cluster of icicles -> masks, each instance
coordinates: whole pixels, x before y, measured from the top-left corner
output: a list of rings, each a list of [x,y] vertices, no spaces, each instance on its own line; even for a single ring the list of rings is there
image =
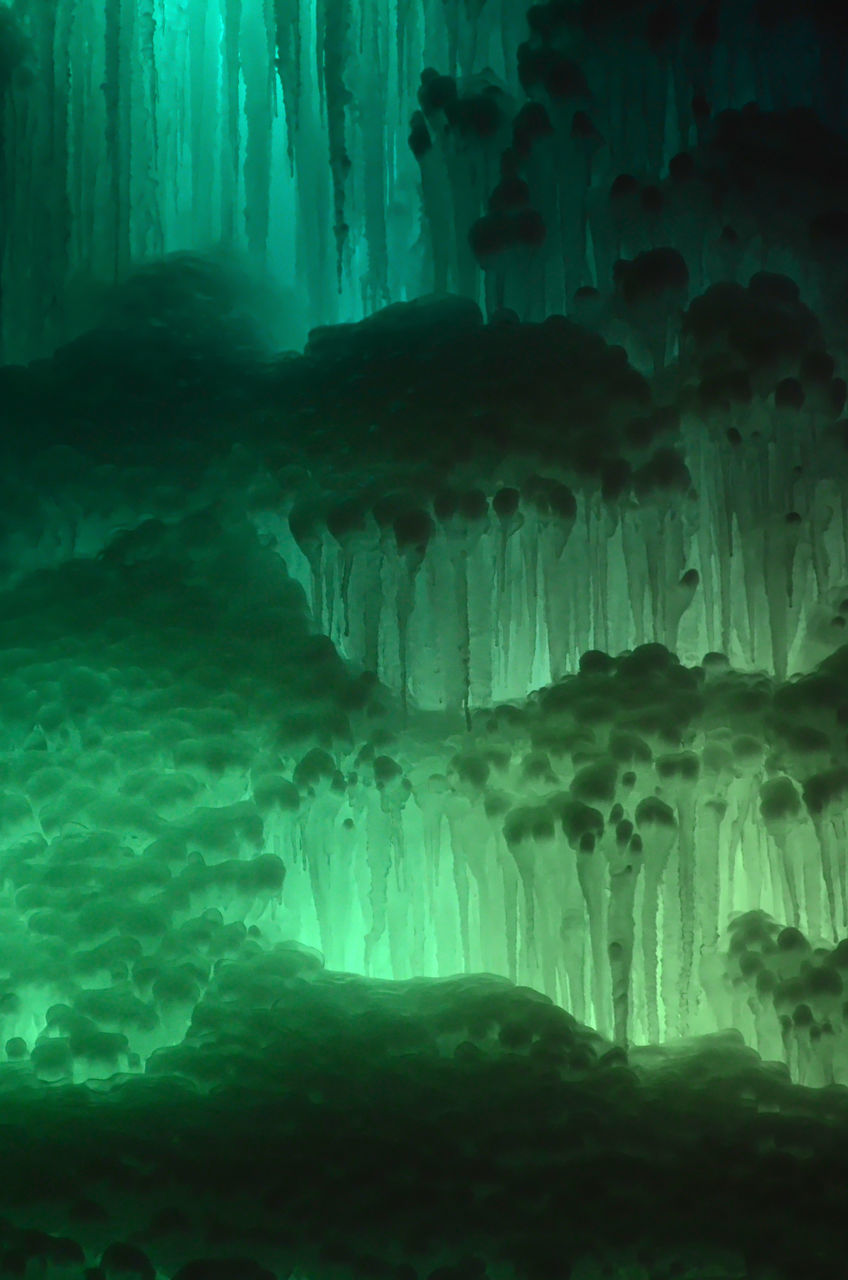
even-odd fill
[[[330,965],[398,976],[480,969],[504,974],[543,991],[608,1036],[648,1043],[734,1024],[766,1055],[806,1064],[796,1036],[842,1036],[843,946],[831,955],[832,942],[848,929],[848,879],[841,852],[848,790],[846,768],[822,768],[823,745],[716,727],[730,707],[742,726],[771,699],[768,680],[734,676],[716,657],[696,669],[681,668],[661,646],[645,646],[617,663],[600,653],[584,655],[581,674],[548,687],[524,705],[508,704],[474,717],[472,730],[438,742],[412,731],[386,755],[371,747],[344,761],[316,748],[298,763],[291,788],[265,812],[273,849],[289,867],[283,901],[305,939],[320,946]],[[848,1057],[840,1038],[828,1070],[848,1079]],[[697,720],[684,723],[702,698]]]
[[[839,458],[822,458],[831,476],[772,463],[783,445],[790,462],[801,453],[794,432],[744,451],[708,437],[694,421],[688,432],[684,484],[610,501],[594,485],[570,486],[558,478],[531,476],[516,484],[430,495],[400,492],[376,503],[293,492],[282,497],[282,506],[253,513],[255,525],[274,544],[307,593],[316,622],[343,654],[375,673],[404,700],[424,708],[468,709],[518,695],[576,669],[580,653],[590,646],[614,653],[656,640],[690,662],[717,650],[742,667],[775,671],[778,676],[810,666],[843,642],[848,575],[848,515],[836,476]]]

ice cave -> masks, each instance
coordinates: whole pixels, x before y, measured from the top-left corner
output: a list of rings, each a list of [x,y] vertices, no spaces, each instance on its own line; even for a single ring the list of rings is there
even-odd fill
[[[0,1276],[40,1280],[843,1280],[848,1266],[848,9],[820,0],[0,0]]]

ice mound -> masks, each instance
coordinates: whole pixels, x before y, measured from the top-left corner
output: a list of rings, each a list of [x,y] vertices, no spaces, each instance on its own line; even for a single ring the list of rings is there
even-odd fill
[[[4,1121],[3,1256],[57,1275],[94,1259],[106,1276],[260,1277],[288,1275],[293,1268],[350,1277],[539,1274],[565,1264],[573,1276],[708,1276],[718,1280],[829,1274],[823,1261],[842,1238],[833,1225],[828,1186],[842,1168],[839,1148],[848,1118],[839,1094],[821,1112],[817,1094],[793,1089],[783,1072],[765,1068],[734,1034],[635,1055],[632,1064],[543,997],[499,979],[474,976],[384,984],[325,971],[313,953],[290,945],[264,951],[247,942],[238,957],[220,963],[181,1045],[155,1054],[147,1074],[99,1092],[15,1085],[15,1108]],[[51,1220],[50,1234],[24,1225],[23,1216]],[[799,1211],[816,1239],[800,1238],[794,1224]],[[0,1069],[0,1091],[7,1097],[9,1067]],[[754,1183],[759,1194],[749,1202],[744,1189]]]

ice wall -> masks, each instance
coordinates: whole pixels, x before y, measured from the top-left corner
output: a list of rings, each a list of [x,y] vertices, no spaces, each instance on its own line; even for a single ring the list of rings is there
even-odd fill
[[[758,5],[651,8],[552,4],[527,9],[524,0],[490,0],[472,5],[431,0],[278,0],[222,0],[183,6],[172,0],[16,0],[2,9],[26,41],[25,60],[1,79],[3,339],[6,360],[48,350],[91,320],[101,291],[135,264],[172,250],[240,247],[271,268],[289,295],[300,338],[315,324],[357,317],[384,303],[441,287],[515,306],[527,316],[571,308],[574,291],[606,278],[614,258],[629,254],[628,195],[621,183],[610,206],[609,191],[617,177],[657,184],[670,157],[696,142],[711,114],[756,98],[766,110],[811,103],[837,123],[845,109],[837,41],[829,39],[827,12],[785,13],[771,24]],[[687,217],[655,204],[654,217],[685,239]],[[697,261],[688,262],[694,282],[704,280]],[[502,151],[515,151],[502,175]]]
[[[44,6],[17,0],[10,10],[27,43],[25,63],[2,89],[4,98],[5,350],[11,360],[50,346],[89,319],[100,288],[125,275],[128,265],[177,249],[206,249],[219,245],[244,247],[290,287],[302,336],[314,324],[353,315],[419,288],[422,274],[411,268],[418,219],[415,165],[403,139],[415,85],[425,61],[467,66],[476,59],[493,60],[504,74],[501,20],[509,32],[509,5],[470,24],[463,6],[351,3],[347,0],[260,3],[256,0],[219,0],[185,6],[169,0],[63,0]]]
[[[3,872],[14,936],[7,971],[28,993],[13,1040],[27,1052],[62,1029],[26,964],[31,933],[73,956],[84,937],[123,938],[113,970],[155,1005],[158,1042],[138,1026],[138,1061],[184,1028],[204,979],[165,963],[158,978],[142,962],[197,919],[317,945],[332,965],[396,977],[487,968],[542,989],[624,1044],[732,1023],[811,1082],[843,1078],[841,991],[845,928],[843,660],[836,655],[848,608],[843,342],[845,144],[812,113],[783,110],[808,97],[833,122],[843,113],[823,15],[781,21],[759,42],[760,7],[643,10],[551,5],[520,12],[501,6],[218,5],[182,7],[110,3],[3,8],[3,297],[8,355],[49,347],[93,310],[98,291],[145,265],[109,298],[108,323],[42,366],[5,371],[1,385],[31,438],[13,432],[3,507],[3,579],[21,612],[7,632],[10,712],[4,774],[15,845]],[[179,247],[243,256],[293,290],[304,324],[362,312],[431,284],[463,296],[391,307],[361,324],[313,328],[304,355],[262,363],[208,257],[162,254]],[[88,667],[79,615],[51,631],[65,576],[108,603],[117,581],[138,585],[177,660],[193,657],[200,677],[158,671],[141,610],[94,637],[107,672]],[[123,908],[104,918],[91,899],[105,886]],[[80,982],[49,991],[90,1011]],[[81,853],[70,830],[79,823],[99,837]],[[30,641],[25,622],[43,606],[46,631]],[[202,649],[211,625],[221,647],[213,662]],[[762,106],[716,113],[756,92]],[[226,659],[246,653],[238,680]],[[786,57],[800,35],[807,57]]]

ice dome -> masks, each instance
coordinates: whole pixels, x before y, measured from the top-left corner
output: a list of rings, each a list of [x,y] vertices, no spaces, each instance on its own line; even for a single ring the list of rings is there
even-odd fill
[[[649,0],[0,0],[0,1276],[74,1280],[833,1280],[844,1275],[848,1121],[848,256],[848,24],[827,3]]]

